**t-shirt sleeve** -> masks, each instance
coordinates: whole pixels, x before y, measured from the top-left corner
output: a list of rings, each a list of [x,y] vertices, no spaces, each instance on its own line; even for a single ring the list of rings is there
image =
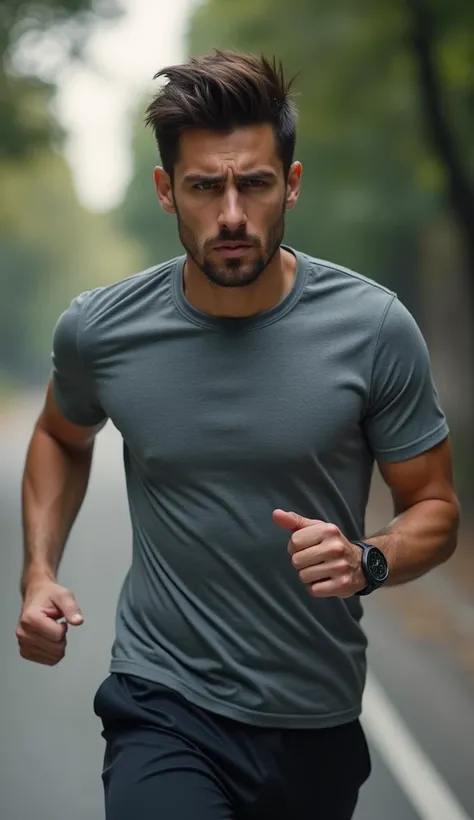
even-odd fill
[[[88,294],[82,294],[73,301],[60,317],[53,332],[52,360],[52,374],[51,378],[54,397],[61,413],[72,423],[83,426],[94,426],[104,421],[107,417],[98,400],[92,377],[85,364],[81,352],[81,314]]]
[[[414,318],[395,296],[386,311],[376,344],[371,380],[369,404],[364,422],[365,432],[375,459],[380,462],[395,462],[409,459],[421,454],[445,439],[449,433],[447,422],[441,406],[433,377],[430,358],[426,343]]]

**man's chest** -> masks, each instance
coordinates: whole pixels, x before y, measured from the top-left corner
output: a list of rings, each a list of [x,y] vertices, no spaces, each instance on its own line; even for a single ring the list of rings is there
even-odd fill
[[[165,344],[145,344],[110,360],[106,378],[101,380],[101,403],[122,436],[135,461],[145,473],[158,480],[177,480],[196,471],[218,473],[231,467],[258,470],[260,466],[295,469],[315,460],[324,461],[345,449],[357,448],[365,399],[365,384],[357,370],[348,362],[338,347],[304,339],[297,345],[281,338],[273,345],[257,334],[249,334],[245,337],[212,334],[202,339],[169,341]]]

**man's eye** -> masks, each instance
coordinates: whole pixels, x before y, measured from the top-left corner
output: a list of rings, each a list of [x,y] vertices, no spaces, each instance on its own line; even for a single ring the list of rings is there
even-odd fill
[[[219,183],[211,181],[203,181],[205,182],[197,183],[194,187],[195,189],[199,191],[203,191],[212,190],[218,188],[219,184]]]
[[[241,187],[246,188],[260,188],[265,186],[265,181],[260,179],[249,179],[247,180],[243,180],[241,183]]]
[[[220,182],[212,181],[203,181],[194,185],[193,188],[198,191],[208,191],[221,189],[222,185]],[[246,180],[242,180],[239,184],[240,189],[252,189],[263,188],[266,184],[264,180],[258,179],[250,179]]]

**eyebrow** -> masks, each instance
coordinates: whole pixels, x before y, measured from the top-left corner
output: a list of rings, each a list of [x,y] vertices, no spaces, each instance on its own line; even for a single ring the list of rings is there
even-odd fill
[[[255,170],[234,175],[237,181],[243,181],[251,179],[277,179],[277,174],[273,170],[267,169],[257,169]],[[228,175],[219,175],[205,174],[192,172],[184,176],[184,182],[190,184],[202,182],[224,182]]]

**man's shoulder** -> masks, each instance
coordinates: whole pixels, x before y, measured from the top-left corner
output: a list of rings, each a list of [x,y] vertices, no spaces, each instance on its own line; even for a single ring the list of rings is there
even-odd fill
[[[339,305],[346,303],[352,310],[368,308],[379,306],[382,310],[396,298],[395,292],[381,283],[344,265],[304,253],[298,252],[299,257],[308,267],[307,285],[306,290],[309,297],[320,298],[324,295],[337,301]]]
[[[119,306],[126,307],[130,302],[139,301],[147,298],[147,294],[151,290],[155,292],[168,285],[173,271],[180,258],[178,257],[132,274],[129,276],[106,285],[91,289],[77,297],[84,301],[84,308],[88,315],[97,311],[102,312]]]
[[[107,324],[108,320],[121,320],[125,322],[133,316],[145,314],[147,306],[154,302],[154,310],[161,301],[165,290],[169,289],[170,278],[176,265],[181,257],[176,257],[106,285],[95,287],[80,293],[72,302],[69,309],[80,316],[80,331],[85,331],[90,327],[98,325],[103,326]]]

